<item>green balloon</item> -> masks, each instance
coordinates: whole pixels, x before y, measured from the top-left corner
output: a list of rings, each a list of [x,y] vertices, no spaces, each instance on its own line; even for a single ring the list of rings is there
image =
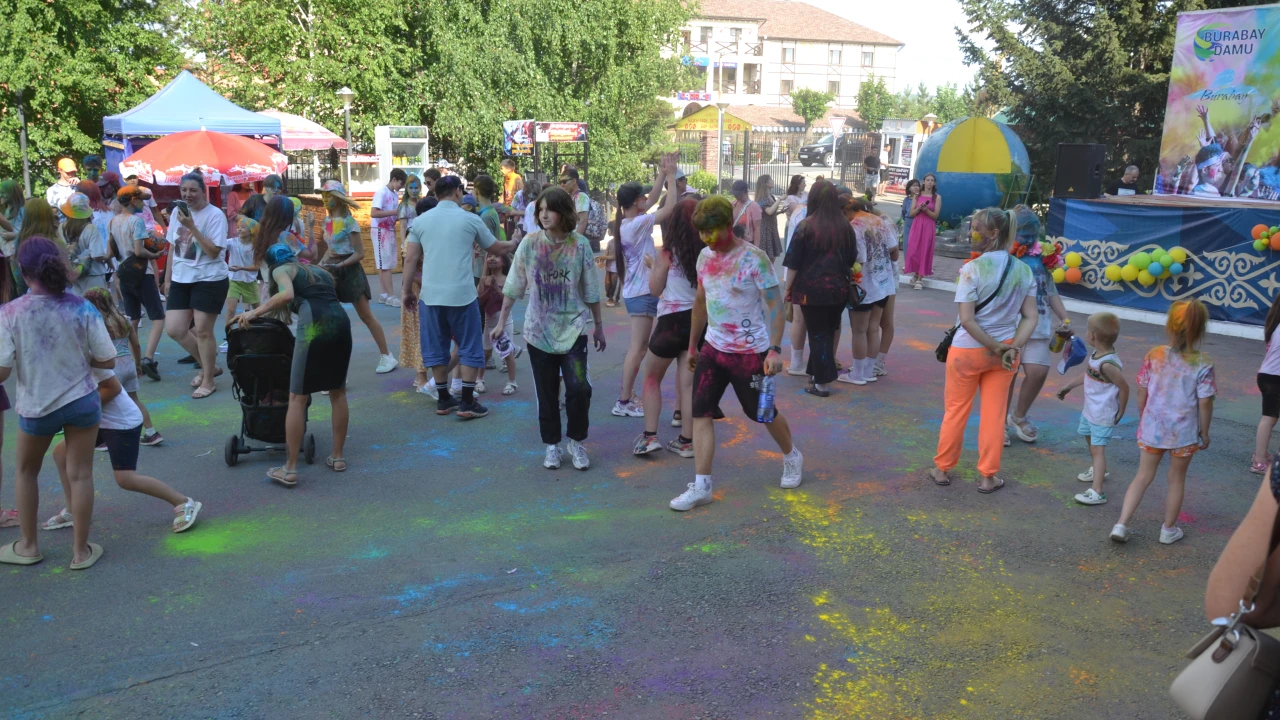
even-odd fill
[[[1142,270],[1144,270],[1151,264],[1152,260],[1151,256],[1145,252],[1140,252],[1130,258],[1130,263]]]
[[[1265,250],[1268,246],[1268,242],[1264,240],[1260,239],[1252,243],[1255,250],[1260,252]]]

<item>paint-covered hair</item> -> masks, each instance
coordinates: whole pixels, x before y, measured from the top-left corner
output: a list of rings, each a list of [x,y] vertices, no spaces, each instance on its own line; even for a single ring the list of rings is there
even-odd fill
[[[108,212],[109,210],[103,199],[99,186],[96,182],[86,181],[78,183],[77,188],[77,192],[85,195],[89,201],[89,204],[92,210],[102,212]]]
[[[41,197],[31,197],[24,203],[24,221],[18,235],[18,245],[30,238],[38,236],[46,238],[52,238],[57,237],[58,227],[52,207]]]
[[[59,296],[65,293],[71,282],[66,262],[60,249],[54,241],[42,236],[34,236],[26,239],[21,245],[18,252],[18,261],[23,275],[31,286],[31,280],[37,281],[50,295]]]
[[[674,266],[678,267],[695,289],[697,284],[696,260],[705,246],[701,241],[698,232],[693,223],[693,218],[699,202],[696,198],[684,198],[675,205],[674,210],[662,223],[663,252],[667,254]]]
[[[715,195],[700,201],[697,206],[692,219],[694,227],[700,232],[708,232],[732,226],[733,221],[733,212],[731,202],[722,195]]]
[[[1207,328],[1208,316],[1207,308],[1200,300],[1193,298],[1188,300],[1182,300],[1172,303],[1167,314],[1166,329],[1172,348],[1181,355],[1185,356],[1196,353]]]
[[[987,252],[1011,249],[1016,236],[1016,227],[1010,212],[999,208],[991,207],[977,211],[973,216],[972,227],[983,235],[992,234],[996,239],[996,246],[980,248],[980,252]]]
[[[108,289],[100,287],[93,287],[84,292],[84,298],[92,304],[99,311],[102,316],[110,337],[114,340],[125,338],[129,336],[130,330],[130,323],[117,308]]]

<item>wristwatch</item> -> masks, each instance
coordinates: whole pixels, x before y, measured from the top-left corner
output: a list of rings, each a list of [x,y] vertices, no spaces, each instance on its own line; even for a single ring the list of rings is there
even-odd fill
[[[773,345],[768,348],[768,350],[776,353],[780,355],[782,350],[780,346]]]

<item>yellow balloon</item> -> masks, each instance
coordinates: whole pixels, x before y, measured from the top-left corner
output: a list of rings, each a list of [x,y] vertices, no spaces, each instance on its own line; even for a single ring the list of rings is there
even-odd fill
[[[1076,268],[1080,267],[1083,261],[1083,257],[1077,252],[1069,252],[1065,257],[1066,264],[1068,268]]]
[[[1188,255],[1185,249],[1178,247],[1176,247],[1169,251],[1169,254],[1176,263],[1182,264],[1186,262]]]
[[[1133,282],[1138,279],[1141,271],[1135,265],[1127,265],[1121,268],[1121,276],[1124,281]]]
[[[1111,265],[1106,267],[1105,271],[1105,277],[1112,282],[1119,282],[1122,278],[1122,268],[1118,265]]]
[[[1170,269],[1166,268],[1160,276],[1160,279],[1167,279],[1171,277],[1172,273]]]
[[[1055,283],[1061,283],[1065,281],[1066,274],[1064,268],[1055,268],[1052,274],[1052,277]]]
[[[1139,273],[1138,280],[1143,287],[1148,287],[1152,285],[1156,282],[1156,278],[1147,271],[1143,270]]]

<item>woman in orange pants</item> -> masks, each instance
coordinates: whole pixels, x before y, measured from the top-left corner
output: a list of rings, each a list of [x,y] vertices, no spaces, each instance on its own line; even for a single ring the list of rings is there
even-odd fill
[[[945,411],[931,477],[938,486],[952,484],[951,470],[958,464],[962,449],[964,433],[976,394],[981,394],[978,470],[981,476],[977,490],[987,495],[1001,488],[1005,481],[997,477],[1004,441],[1008,391],[1019,361],[1020,352],[1035,328],[1038,316],[1034,278],[1029,267],[1008,253],[1015,239],[1015,224],[1010,213],[995,207],[977,212],[973,219],[973,247],[983,253],[960,270],[956,300],[959,306],[960,328],[956,331],[946,364]]]

